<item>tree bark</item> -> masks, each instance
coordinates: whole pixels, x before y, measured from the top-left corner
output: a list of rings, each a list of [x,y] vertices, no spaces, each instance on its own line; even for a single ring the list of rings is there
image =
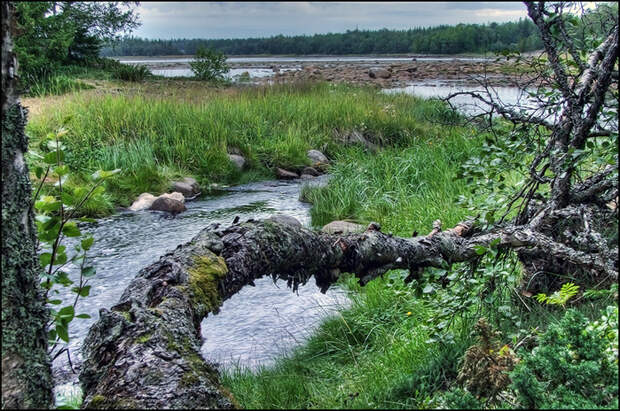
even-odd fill
[[[429,235],[410,238],[401,238],[382,233],[374,222],[364,233],[341,235],[319,233],[277,218],[234,225],[219,231],[214,227],[207,227],[192,240],[140,272],[123,293],[118,303],[109,310],[101,310],[101,318],[91,329],[83,347],[85,362],[80,378],[85,395],[84,407],[121,408],[225,408],[234,406],[234,400],[219,386],[217,370],[214,365],[202,359],[200,352],[201,340],[200,322],[210,313],[217,313],[222,302],[259,278],[266,275],[285,280],[292,289],[314,277],[318,286],[325,292],[344,272],[355,274],[362,285],[392,269],[408,269],[414,279],[423,267],[443,267],[456,262],[472,260],[479,257],[479,247],[494,246],[536,250],[542,253],[553,253],[577,266],[584,264],[594,271],[617,276],[613,261],[590,256],[557,243],[531,226],[508,226],[490,233],[470,234],[470,224],[463,223],[450,230],[442,231],[438,220]]]
[[[36,253],[36,234],[31,206],[32,192],[24,156],[27,150],[28,139],[24,132],[26,112],[19,102],[17,90],[17,64],[12,46],[13,16],[13,4],[2,1],[2,128],[2,408],[49,408],[53,401],[51,367],[47,352],[48,347],[46,325],[49,314],[39,284],[39,274],[41,270]]]

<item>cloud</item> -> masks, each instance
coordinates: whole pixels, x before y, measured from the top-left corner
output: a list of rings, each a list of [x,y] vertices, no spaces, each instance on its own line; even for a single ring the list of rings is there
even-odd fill
[[[523,4],[511,2],[172,2],[142,2],[138,8],[143,25],[133,34],[148,38],[224,38],[267,37],[279,34],[290,35],[341,32],[354,28],[373,30],[382,28],[401,29],[433,26],[443,24],[503,22],[516,20],[527,15]]]

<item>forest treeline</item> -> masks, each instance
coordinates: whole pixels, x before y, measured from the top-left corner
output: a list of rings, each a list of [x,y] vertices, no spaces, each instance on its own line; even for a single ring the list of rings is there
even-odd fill
[[[117,56],[190,55],[194,55],[200,46],[216,49],[228,55],[279,54],[307,55],[312,54],[338,55],[355,54],[389,54],[393,53],[446,54],[495,52],[507,49],[521,51],[532,51],[542,48],[542,42],[534,24],[529,20],[521,19],[517,22],[481,24],[461,24],[454,26],[443,25],[429,28],[418,28],[406,30],[393,30],[383,29],[375,31],[363,30],[348,30],[344,33],[336,33],[290,36],[279,35],[265,38],[225,39],[147,39],[131,36],[127,36],[102,48],[100,55],[104,57]]]

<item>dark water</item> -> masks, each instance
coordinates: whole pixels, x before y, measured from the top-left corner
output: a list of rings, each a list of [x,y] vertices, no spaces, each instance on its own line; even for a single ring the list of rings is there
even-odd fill
[[[154,262],[163,254],[190,240],[203,228],[213,222],[228,226],[237,215],[244,221],[251,218],[258,219],[279,213],[295,217],[306,226],[310,223],[309,204],[297,201],[302,182],[298,180],[293,182],[275,181],[254,183],[227,189],[221,194],[186,203],[188,210],[172,218],[165,213],[152,211],[124,212],[100,220],[82,228],[94,236],[96,242],[88,253],[97,270],[96,276],[90,279],[91,295],[77,303],[76,312],[91,314],[91,319],[75,319],[70,326],[70,350],[73,364],[78,368],[81,361],[79,349],[88,329],[98,319],[100,307],[108,308],[117,302],[123,291],[139,270]],[[248,286],[224,303],[219,315],[211,315],[202,322],[202,334],[205,340],[202,350],[204,356],[225,366],[238,365],[250,368],[271,364],[276,358],[304,341],[318,325],[321,319],[348,304],[344,291],[335,288],[322,295],[312,280],[298,289],[298,296],[281,281],[275,284],[269,277],[255,281],[256,287]],[[73,389],[70,384],[77,382],[77,375],[71,372],[66,356],[62,355],[54,361],[53,368],[60,391]],[[68,304],[74,296],[65,289],[58,295]],[[70,278],[77,279],[79,274],[76,267],[69,267]],[[313,180],[311,184],[320,184],[326,181],[327,175]],[[71,242],[66,242],[67,250],[72,248]]]

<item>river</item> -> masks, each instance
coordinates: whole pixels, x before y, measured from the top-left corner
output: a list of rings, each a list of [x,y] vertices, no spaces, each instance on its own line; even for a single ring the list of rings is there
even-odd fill
[[[186,203],[187,211],[174,217],[162,212],[150,211],[131,212],[125,211],[84,226],[83,231],[92,234],[96,240],[88,254],[98,273],[89,280],[92,295],[77,302],[76,313],[88,313],[92,319],[75,319],[70,326],[70,348],[73,365],[78,369],[81,362],[80,347],[89,327],[99,318],[99,308],[109,307],[118,301],[123,291],[139,270],[154,262],[163,254],[190,240],[203,228],[211,223],[230,224],[237,215],[243,221],[251,218],[260,219],[278,213],[294,216],[304,225],[310,226],[309,204],[298,201],[302,180],[289,182],[279,181],[258,182],[225,189],[217,195],[208,195],[199,200]],[[293,293],[282,280],[275,284],[271,278],[263,278],[255,281],[256,287],[247,286],[223,304],[219,314],[206,317],[201,325],[204,342],[202,350],[204,356],[226,367],[237,365],[254,369],[261,365],[269,365],[277,358],[303,342],[318,325],[321,319],[349,305],[349,301],[344,291],[336,287],[322,295],[312,280]],[[66,356],[62,355],[54,361],[53,368],[58,387],[57,393],[68,392],[77,381],[77,374],[72,373]],[[58,296],[66,303],[72,302],[73,294],[64,288]],[[66,269],[73,280],[79,279],[79,271],[74,265]],[[323,184],[329,176],[321,176],[307,184]],[[73,244],[68,238],[65,243],[70,250]]]

